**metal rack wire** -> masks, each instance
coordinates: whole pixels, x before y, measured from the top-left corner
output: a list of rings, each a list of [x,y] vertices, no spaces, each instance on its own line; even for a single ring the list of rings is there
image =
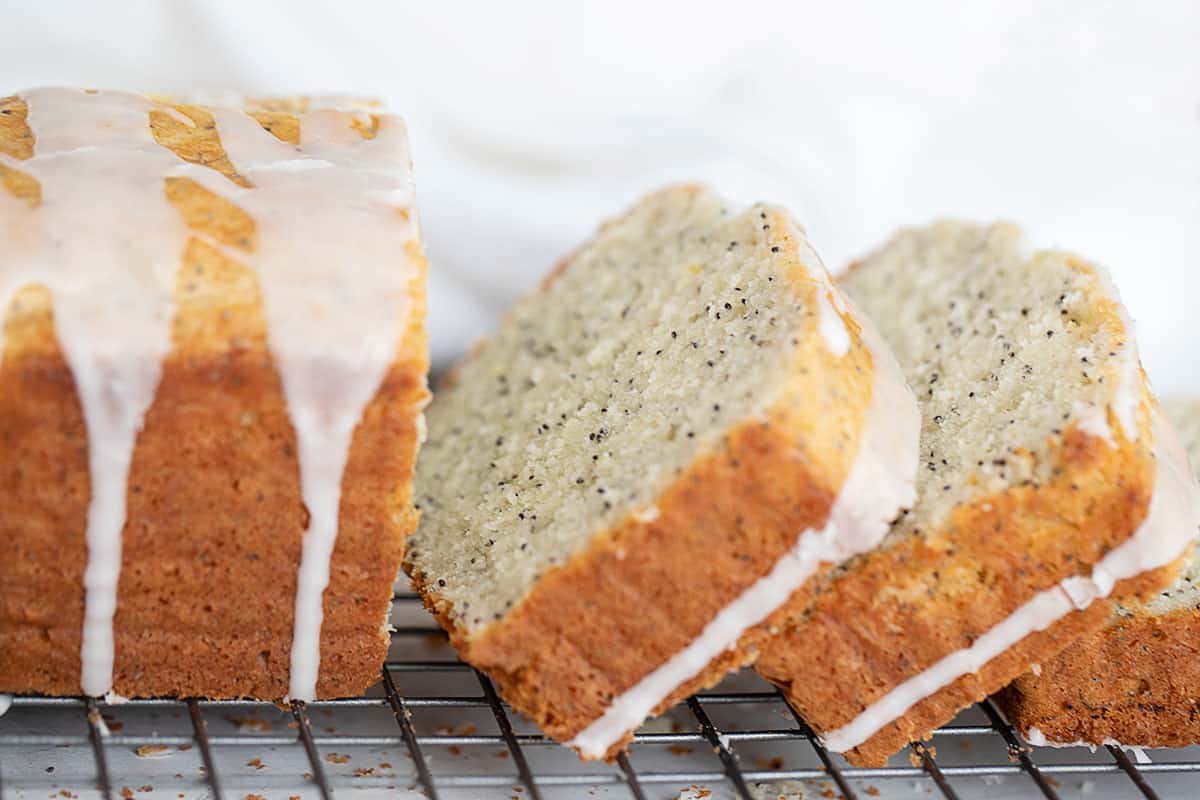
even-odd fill
[[[809,729],[765,683],[749,690],[719,689],[691,697],[676,712],[673,730],[641,730],[632,749],[614,765],[570,763],[569,769],[547,767],[543,754],[564,751],[507,709],[489,678],[454,658],[430,658],[425,650],[443,634],[432,622],[418,618],[415,624],[398,625],[393,635],[393,654],[383,668],[381,688],[366,698],[291,705],[287,733],[256,731],[212,732],[208,721],[229,708],[279,714],[272,705],[195,700],[137,700],[111,707],[91,699],[17,697],[13,709],[42,714],[52,712],[84,715],[87,730],[43,733],[0,720],[0,799],[16,796],[6,779],[20,759],[43,747],[88,749],[95,769],[88,788],[106,800],[131,794],[113,765],[113,753],[157,749],[195,750],[198,757],[196,788],[215,800],[235,797],[226,786],[225,752],[267,747],[303,752],[302,769],[293,775],[296,788],[326,800],[344,791],[328,768],[330,755],[349,748],[393,748],[411,761],[411,770],[386,788],[410,789],[429,797],[501,795],[541,800],[550,796],[582,797],[585,789],[641,800],[677,796],[691,785],[695,797],[774,798],[781,792],[763,787],[784,781],[813,782],[826,797],[889,796],[874,785],[889,781],[923,781],[936,796],[959,798],[964,781],[1023,779],[1029,791],[1016,796],[1059,798],[1063,780],[1101,776],[1120,782],[1114,796],[1159,799],[1153,780],[1158,775],[1195,776],[1196,796],[1200,796],[1200,758],[1138,765],[1120,748],[1107,747],[1090,759],[1054,757],[1026,746],[989,700],[979,706],[979,724],[959,721],[936,732],[933,746],[913,745],[907,762],[900,757],[882,769],[857,769],[825,750]],[[104,719],[116,712],[175,710],[185,727],[171,734],[155,729],[126,733]],[[314,724],[313,716],[349,710],[391,715],[391,728],[352,733]],[[428,712],[473,711],[492,720],[496,732],[480,732],[473,726],[431,731],[413,715]],[[501,758],[483,770],[446,769],[455,759],[431,758],[430,749],[493,748]],[[965,740],[990,740],[1006,757],[938,759],[936,745]],[[762,745],[789,746],[805,755],[752,763],[745,750]],[[692,754],[685,768],[663,769],[664,758],[641,759],[646,750]],[[396,608],[412,617],[418,602],[414,594],[397,594]],[[723,708],[751,709],[742,716],[753,724],[731,724],[721,716]],[[402,690],[420,676],[439,693]],[[463,687],[460,692],[440,693],[450,682]],[[359,769],[363,781],[375,771]]]

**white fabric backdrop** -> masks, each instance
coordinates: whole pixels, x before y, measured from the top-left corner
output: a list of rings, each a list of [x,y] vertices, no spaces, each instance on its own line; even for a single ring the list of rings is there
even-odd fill
[[[707,180],[736,201],[770,200],[793,206],[832,269],[878,244],[896,227],[950,214],[982,220],[1004,217],[1026,225],[1038,245],[1065,245],[1109,265],[1139,326],[1144,362],[1161,391],[1200,390],[1197,256],[1200,235],[1200,3],[1179,2],[807,3],[516,2],[463,4],[451,11],[394,2],[214,2],[34,3],[4,1],[0,91],[54,83],[153,90],[232,88],[256,93],[327,92],[379,95],[409,120],[432,271],[431,322],[435,358],[443,363],[492,326],[498,313],[596,225],[647,190],[675,180]]]

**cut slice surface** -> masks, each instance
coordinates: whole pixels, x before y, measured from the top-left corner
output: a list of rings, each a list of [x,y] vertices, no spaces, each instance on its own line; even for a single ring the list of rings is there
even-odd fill
[[[457,624],[475,632],[521,599],[537,576],[587,545],[594,533],[641,509],[651,515],[655,497],[676,474],[735,422],[766,406],[788,379],[787,362],[805,322],[802,294],[774,290],[778,267],[765,244],[756,212],[729,220],[716,196],[700,193],[679,199],[686,205],[645,210],[608,228],[602,247],[585,249],[540,295],[514,309],[504,327],[459,371],[458,386],[440,395],[428,418],[431,434],[422,465],[421,504],[431,524],[413,539],[414,561],[439,578],[439,594],[454,605]],[[437,547],[423,546],[438,535]]]
[[[1085,263],[1061,253],[1028,253],[1016,228],[1004,225],[983,228],[950,223],[901,237],[845,277],[841,284],[872,318],[894,350],[922,407],[922,461],[918,476],[919,506],[892,529],[892,538],[904,538],[923,528],[939,525],[961,503],[1026,482],[1044,484],[1053,479],[1059,442],[1073,422],[1104,438],[1112,438],[1107,409],[1112,408],[1122,436],[1136,440],[1140,433],[1137,413],[1144,394],[1131,331],[1103,276]]]
[[[691,686],[706,684],[753,657],[759,624],[820,565],[873,545],[910,494],[916,442],[916,409],[887,350],[877,352],[787,213],[763,205],[732,215],[712,192],[685,186],[650,196],[562,264],[537,293],[516,306],[498,333],[460,366],[428,412],[428,438],[418,470],[416,494],[423,518],[406,558],[407,567],[467,660],[492,672],[508,698],[558,738],[572,738],[615,707],[624,709],[576,744],[585,755],[603,756],[650,712]],[[822,529],[848,476],[864,462],[885,465],[872,474],[878,490],[854,505],[860,517],[795,559],[796,567],[760,588],[762,602],[733,603],[766,578],[808,529]],[[896,425],[867,424],[874,405],[885,406]]]

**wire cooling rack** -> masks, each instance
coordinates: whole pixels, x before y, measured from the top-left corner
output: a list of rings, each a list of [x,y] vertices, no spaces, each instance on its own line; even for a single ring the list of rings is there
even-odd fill
[[[18,697],[0,724],[0,798],[239,798],[425,797],[434,800],[600,798],[667,799],[934,798],[1200,798],[1200,748],[1154,751],[1151,759],[1116,748],[1037,749],[1026,746],[989,700],[938,731],[929,745],[914,745],[881,769],[858,769],[826,750],[773,689],[748,672],[732,677],[715,690],[697,695],[638,731],[634,746],[614,764],[584,764],[508,709],[487,677],[457,659],[440,631],[420,608],[415,594],[396,595],[392,646],[379,686],[361,698],[278,707],[263,703],[205,701],[133,700],[115,706],[88,699]]]

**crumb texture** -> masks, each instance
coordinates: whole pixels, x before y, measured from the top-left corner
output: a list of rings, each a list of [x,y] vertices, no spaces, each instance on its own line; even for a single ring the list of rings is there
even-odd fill
[[[653,519],[658,495],[703,450],[712,448],[732,425],[766,408],[788,377],[786,364],[811,308],[804,307],[804,295],[789,289],[781,259],[772,257],[767,213],[759,207],[733,217],[710,192],[680,191],[658,195],[608,227],[540,291],[513,310],[502,329],[457,371],[449,388],[440,392],[427,417],[429,434],[418,470],[416,492],[424,521],[413,539],[409,559],[414,569],[435,582],[438,594],[452,606],[455,623],[473,633],[498,619],[524,597],[540,576],[587,547],[595,535],[634,513]]]
[[[1086,411],[1096,410],[1107,420],[1106,407],[1117,404],[1124,380],[1138,357],[1097,271],[1067,253],[1027,253],[1017,229],[1007,225],[984,227],[945,222],[929,229],[904,233],[845,277],[842,285],[891,344],[922,408],[922,447],[917,506],[893,529],[896,538],[939,525],[953,509],[968,501],[1015,486],[1044,484],[1053,477],[1064,431]]]

